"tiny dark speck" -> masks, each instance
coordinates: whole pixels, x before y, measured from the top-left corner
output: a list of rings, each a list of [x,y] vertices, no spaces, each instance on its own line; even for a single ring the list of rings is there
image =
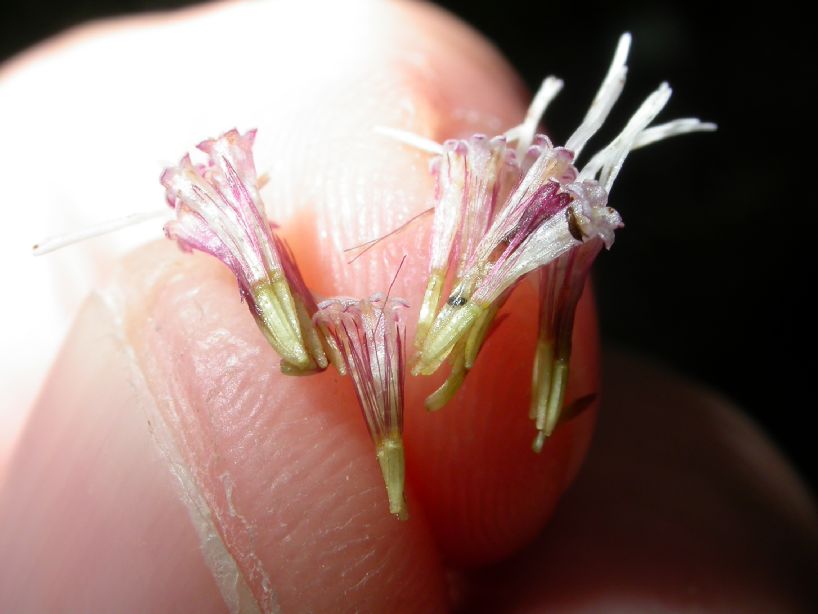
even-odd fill
[[[579,241],[583,241],[583,234],[579,226],[573,209],[569,207],[566,210],[566,217],[569,231],[573,238]]]
[[[461,295],[453,295],[449,297],[447,302],[449,306],[458,307],[462,306],[467,303],[467,299]]]

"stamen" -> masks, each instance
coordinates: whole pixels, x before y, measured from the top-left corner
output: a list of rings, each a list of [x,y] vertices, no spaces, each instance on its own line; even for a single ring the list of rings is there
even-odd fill
[[[576,159],[588,141],[600,128],[623,90],[627,73],[627,59],[631,42],[631,33],[624,33],[620,38],[608,72],[582,123],[567,141],[565,147],[574,153]]]
[[[518,157],[522,158],[532,143],[538,128],[547,108],[564,86],[564,81],[554,76],[548,76],[542,83],[530,104],[523,122],[505,132],[506,138],[510,141],[516,141],[517,145],[516,149]]]
[[[662,83],[642,104],[628,122],[623,130],[610,144],[591,160],[597,160],[594,165],[587,165],[580,173],[579,180],[596,178],[598,171],[600,183],[604,186],[605,190],[609,192],[626,158],[638,136],[642,133],[664,107],[671,96],[672,91],[667,83]]]
[[[683,118],[646,128],[639,133],[632,142],[628,152],[638,149],[675,136],[698,132],[709,132],[717,130],[717,125],[713,123],[703,122],[695,118]],[[595,178],[599,176],[601,170],[609,162],[615,142],[612,142],[609,146],[596,153],[581,171],[580,178]]]
[[[102,222],[78,231],[47,238],[34,245],[32,249],[33,255],[40,256],[83,241],[110,233],[147,221],[170,216],[166,207],[160,210],[131,214]]]
[[[685,118],[671,121],[661,125],[653,126],[644,130],[638,135],[631,148],[632,151],[675,136],[698,132],[709,132],[717,130],[717,126],[715,123],[703,122],[696,118]]]
[[[435,141],[405,130],[384,126],[375,126],[373,130],[379,134],[410,146],[421,151],[435,155],[441,155],[443,152],[443,146]]]

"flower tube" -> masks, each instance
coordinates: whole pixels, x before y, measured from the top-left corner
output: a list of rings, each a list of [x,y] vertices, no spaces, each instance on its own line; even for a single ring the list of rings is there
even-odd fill
[[[545,135],[531,135],[545,109],[562,86],[562,81],[549,76],[535,97],[523,123],[504,134],[521,151],[528,146],[520,166],[519,179],[505,200],[491,204],[487,226],[478,230],[479,241],[469,252],[466,260],[460,263],[454,288],[430,324],[424,320],[412,366],[413,375],[433,374],[448,358],[453,367],[449,380],[427,400],[427,405],[437,409],[448,401],[462,382],[464,373],[472,366],[494,316],[516,284],[531,272],[540,271],[540,326],[533,378],[531,415],[539,431],[533,447],[538,452],[558,422],[564,399],[570,353],[570,339],[576,306],[594,260],[603,246],[610,250],[616,230],[623,226],[620,214],[608,205],[608,195],[629,151],[679,134],[716,129],[714,125],[690,118],[649,126],[670,98],[671,90],[664,82],[640,106],[617,137],[579,170],[575,161],[594,134],[601,128],[624,87],[631,36],[621,36],[611,66],[582,122],[562,147],[555,146]],[[440,238],[433,227],[432,248]]]
[[[216,139],[204,141],[197,147],[208,156],[206,164],[194,165],[189,155],[185,155],[177,166],[166,169],[160,179],[166,190],[167,200],[177,216],[165,225],[166,237],[176,240],[183,251],[199,250],[216,257],[231,269],[237,279],[241,293],[263,334],[282,359],[281,370],[293,374],[309,373],[327,367],[327,361],[323,346],[311,320],[316,308],[314,299],[304,283],[291,254],[282,241],[274,235],[264,214],[264,207],[258,192],[258,182],[252,152],[255,130],[241,135],[234,129]]]
[[[373,442],[387,491],[390,512],[403,520],[408,517],[404,495],[405,473],[404,449],[402,440],[403,424],[405,356],[405,329],[399,310],[408,306],[403,300],[375,295],[367,299],[337,298],[321,302],[313,319],[331,341],[332,350],[339,354],[343,363],[342,373],[349,374],[352,379],[356,395]]]

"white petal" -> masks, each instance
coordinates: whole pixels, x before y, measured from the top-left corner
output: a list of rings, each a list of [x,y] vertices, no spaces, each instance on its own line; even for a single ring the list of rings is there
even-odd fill
[[[587,142],[600,128],[623,90],[627,73],[627,58],[631,42],[631,37],[630,33],[624,33],[620,38],[609,70],[603,82],[582,123],[568,140],[565,147],[573,152],[577,158]]]
[[[159,210],[130,214],[91,225],[78,231],[63,234],[47,238],[37,243],[32,250],[34,255],[43,255],[73,244],[120,230],[146,221],[164,217],[170,219],[172,215],[172,209],[165,207]]]
[[[715,131],[718,127],[713,123],[703,122],[696,118],[684,118],[675,120],[643,130],[637,137],[631,148],[631,150],[646,146],[654,143],[663,140],[679,135],[695,132]]]
[[[517,154],[521,159],[532,143],[538,127],[547,108],[561,90],[564,84],[562,80],[554,76],[549,76],[542,83],[531,103],[522,123],[512,128],[505,133],[507,140],[517,140]]]
[[[435,155],[441,155],[444,150],[442,145],[432,140],[417,134],[405,130],[384,126],[376,126],[372,129],[377,133],[420,150]]]

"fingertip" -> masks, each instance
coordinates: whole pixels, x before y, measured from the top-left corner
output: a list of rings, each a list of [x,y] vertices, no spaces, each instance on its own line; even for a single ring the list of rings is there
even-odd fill
[[[435,611],[447,601],[440,564],[419,504],[405,523],[390,515],[387,495],[372,443],[363,422],[349,380],[330,370],[309,377],[284,376],[277,367],[279,360],[240,301],[234,279],[211,257],[174,253],[171,244],[157,244],[128,257],[124,268],[123,326],[182,464],[190,474],[187,497],[205,506],[217,534],[262,610],[273,608],[325,610],[342,601],[364,610],[382,610],[402,606]]]
[[[447,601],[443,573],[419,503],[410,498],[411,518],[404,523],[391,516],[375,454],[347,381],[331,371],[307,378],[286,377],[279,372],[277,359],[240,300],[234,279],[208,256],[183,254],[167,241],[144,247],[126,258],[109,286],[84,307],[44,388],[0,492],[0,547],[9,561],[0,577],[0,609],[6,611],[77,610],[88,611],[133,610],[274,611],[278,608],[329,611],[342,602],[352,609],[442,611]]]
[[[669,611],[812,612],[817,597],[814,577],[818,559],[818,515],[812,495],[772,443],[750,420],[723,398],[644,359],[611,351],[605,358],[605,408],[587,466],[557,512],[552,523],[532,545],[508,561],[473,574],[462,580],[463,611]]]
[[[277,359],[256,330],[229,274],[201,256],[181,256],[169,244],[137,252],[120,274],[115,312],[149,390],[191,481],[185,505],[195,507],[213,542],[220,543],[256,600],[267,603],[272,592],[279,604],[303,607],[339,601],[383,608],[399,601],[437,608],[445,601],[440,565],[425,517],[449,560],[471,565],[495,559],[517,548],[544,522],[587,445],[592,411],[558,432],[542,457],[530,453],[531,425],[526,416],[535,313],[532,293],[520,292],[509,304],[515,314],[491,340],[458,400],[435,417],[425,415],[421,404],[430,382],[408,385],[407,450],[411,485],[418,494],[410,522],[403,526],[385,513],[386,497],[373,453],[348,382],[328,373],[295,382],[276,373]],[[498,133],[519,120],[524,110],[520,82],[492,46],[458,21],[430,5],[368,3],[338,10],[295,68],[291,50],[267,29],[291,42],[315,16],[301,12],[297,28],[277,13],[283,5],[271,4],[229,4],[203,16],[194,27],[143,32],[99,55],[109,63],[133,53],[149,36],[154,53],[143,62],[154,83],[181,93],[162,103],[161,123],[126,127],[137,133],[131,159],[181,141],[192,127],[253,120],[260,127],[257,162],[274,177],[263,192],[271,216],[282,225],[310,284],[318,293],[363,296],[386,289],[403,254],[411,255],[393,290],[417,306],[425,276],[429,224],[421,224],[350,267],[342,249],[385,234],[430,204],[431,185],[426,156],[372,134],[375,124],[396,125],[438,140],[477,132]],[[218,87],[203,97],[201,83],[210,83],[212,67],[201,62],[178,73],[165,70],[167,57],[184,41],[197,44],[241,30],[240,57],[270,58],[266,77],[260,80],[255,62],[235,62],[230,52],[216,59],[245,90]],[[86,92],[66,107],[90,119],[143,98],[150,89],[131,79],[107,90],[101,104]],[[581,393],[594,382],[593,317],[582,307],[574,373]],[[88,141],[89,165],[113,182],[133,179],[109,148]],[[329,52],[351,49],[337,64],[326,62]],[[57,515],[46,520],[56,532],[61,526]],[[252,32],[233,27],[252,20]],[[416,310],[408,316],[411,337]],[[84,471],[99,470],[90,459]]]
[[[151,437],[155,425],[145,410],[151,402],[143,381],[134,370],[110,309],[98,294],[86,300],[31,411],[0,488],[0,550],[4,555],[0,579],[0,611],[111,611],[121,609],[170,611],[190,608],[203,612],[220,612],[224,605],[200,546],[200,540],[175,489],[173,476]]]
[[[357,86],[352,96],[327,90],[324,107],[310,113],[310,123],[290,119],[275,133],[287,135],[293,125],[307,127],[298,137],[308,143],[322,143],[314,174],[303,163],[305,151],[296,147],[290,162],[279,164],[268,203],[287,202],[292,213],[281,224],[310,286],[319,294],[365,296],[388,288],[404,255],[408,257],[391,291],[408,300],[407,338],[412,340],[427,276],[430,218],[422,218],[400,233],[388,234],[433,204],[434,185],[428,169],[429,155],[373,131],[379,125],[406,130],[437,141],[480,133],[499,134],[522,120],[526,103],[520,81],[495,48],[477,33],[439,9],[423,4],[390,4],[382,31],[391,41],[383,50],[384,37],[369,41],[374,51],[366,79],[348,76]],[[537,319],[537,299],[530,285],[523,283],[504,309],[509,317],[489,341],[455,401],[432,416],[424,410],[424,400],[440,382],[440,374],[432,378],[408,377],[406,387],[406,444],[408,480],[420,499],[445,558],[454,563],[476,565],[500,558],[520,547],[542,527],[577,470],[589,442],[595,408],[557,430],[542,455],[532,454],[533,425],[527,418]],[[571,379],[573,397],[597,392],[596,325],[589,297],[580,306]],[[385,239],[352,264],[344,250],[386,235]]]
[[[412,485],[423,500],[443,556],[452,564],[473,567],[502,559],[528,543],[550,518],[561,495],[576,475],[590,443],[596,412],[596,403],[576,417],[559,426],[538,455],[531,450],[536,430],[528,415],[537,312],[535,290],[523,283],[504,309],[509,315],[486,343],[460,391],[445,408],[430,415],[422,409],[423,397],[435,387],[430,381],[408,389],[407,441],[411,442],[408,463]],[[598,391],[598,366],[595,315],[589,291],[578,308],[567,401]]]

